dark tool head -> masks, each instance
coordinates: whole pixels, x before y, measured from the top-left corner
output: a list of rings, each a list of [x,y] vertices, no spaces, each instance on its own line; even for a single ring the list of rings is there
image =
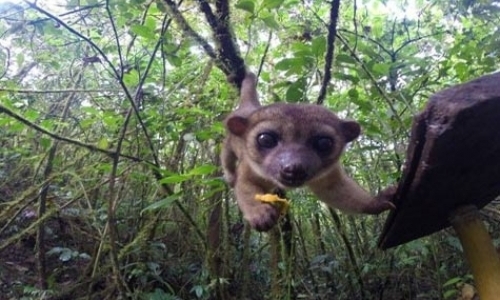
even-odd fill
[[[432,96],[425,110],[414,119],[404,172],[399,184],[394,200],[397,210],[392,211],[389,215],[379,241],[379,247],[386,249],[433,233],[449,226],[448,215],[458,207],[467,204],[475,204],[479,209],[500,195],[500,73],[495,73],[442,91]]]

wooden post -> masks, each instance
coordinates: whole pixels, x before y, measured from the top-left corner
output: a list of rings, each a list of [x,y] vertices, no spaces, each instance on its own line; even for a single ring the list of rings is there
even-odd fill
[[[468,205],[457,208],[450,216],[450,222],[457,233],[465,253],[466,258],[469,262],[477,289],[481,300],[492,300],[499,299],[500,295],[500,259],[494,247],[490,236],[484,224],[481,219],[478,209],[473,205]]]

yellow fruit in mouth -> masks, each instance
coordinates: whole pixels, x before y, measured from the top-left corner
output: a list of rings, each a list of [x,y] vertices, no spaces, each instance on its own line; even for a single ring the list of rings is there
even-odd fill
[[[288,210],[289,206],[289,201],[286,199],[280,198],[278,195],[274,194],[256,194],[254,199],[262,202],[267,203],[277,207],[282,215],[286,214]]]

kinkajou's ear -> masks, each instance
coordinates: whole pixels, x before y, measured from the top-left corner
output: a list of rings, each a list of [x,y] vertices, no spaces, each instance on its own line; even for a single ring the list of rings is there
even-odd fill
[[[231,116],[228,120],[227,118],[226,125],[229,131],[233,134],[237,136],[242,136],[245,132],[248,126],[248,121],[246,118],[236,115],[235,116]]]
[[[357,138],[360,134],[361,133],[361,129],[360,125],[356,121],[348,120],[342,120],[341,123],[341,131],[345,138],[345,143],[350,142]]]

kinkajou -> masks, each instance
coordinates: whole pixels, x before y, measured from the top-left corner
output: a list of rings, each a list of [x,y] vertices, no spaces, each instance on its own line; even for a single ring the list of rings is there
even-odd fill
[[[255,200],[256,194],[268,194],[277,188],[286,189],[307,186],[322,201],[328,205],[346,212],[355,213],[376,214],[395,207],[389,200],[394,192],[394,188],[387,189],[375,197],[368,193],[351,178],[346,175],[339,161],[345,145],[358,137],[360,133],[360,125],[355,121],[341,119],[325,107],[312,104],[297,104],[277,103],[261,107],[256,89],[257,79],[253,73],[248,72],[241,85],[239,107],[225,119],[227,134],[221,154],[221,160],[225,178],[229,185],[234,187],[236,199],[244,217],[254,229],[261,231],[267,231],[275,225],[279,216],[278,210],[272,205]]]

